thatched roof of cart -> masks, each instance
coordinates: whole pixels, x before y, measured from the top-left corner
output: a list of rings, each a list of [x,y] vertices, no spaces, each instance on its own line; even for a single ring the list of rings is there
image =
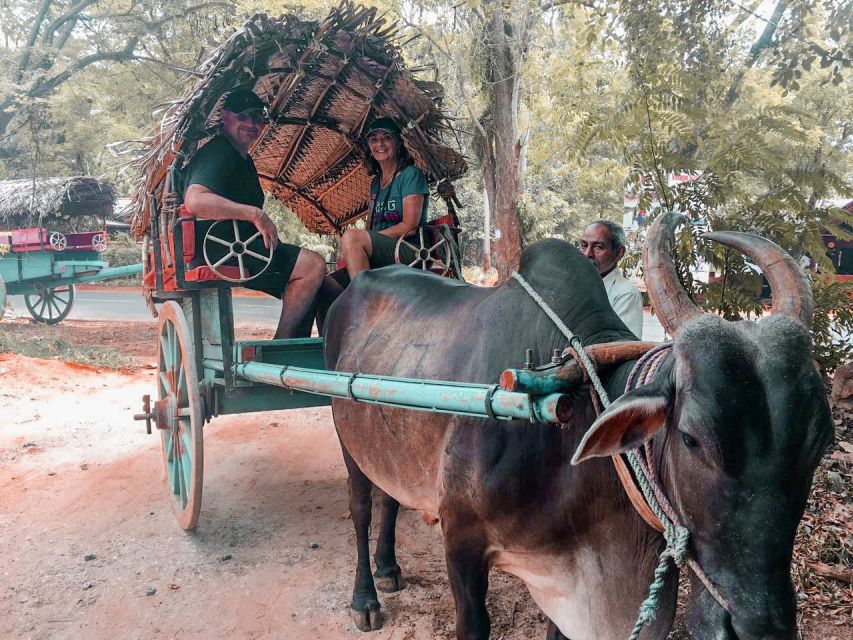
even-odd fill
[[[362,140],[362,129],[378,116],[392,117],[402,126],[404,144],[431,184],[452,180],[464,174],[468,167],[459,153],[443,143],[451,128],[440,107],[444,87],[418,78],[405,66],[397,40],[397,28],[377,15],[377,10],[345,3],[334,9],[323,22],[306,21],[292,15],[272,18],[260,13],[251,18],[203,63],[184,96],[166,111],[160,126],[146,144],[138,161],[141,177],[134,199],[137,209],[132,229],[138,239],[146,232],[153,200],[168,217],[175,214],[179,187],[168,178],[172,164],[180,171],[217,130],[221,99],[234,88],[251,88],[268,106],[270,121],[250,152],[265,190],[298,215],[310,232],[337,233],[367,213],[370,181],[362,160],[366,149]]]
[[[43,222],[53,222],[59,219],[69,219],[87,216],[106,217],[112,215],[116,197],[116,189],[109,183],[90,177],[74,176],[76,177],[48,177],[35,180],[27,179],[0,181],[0,227],[13,228],[38,225],[40,217]]]

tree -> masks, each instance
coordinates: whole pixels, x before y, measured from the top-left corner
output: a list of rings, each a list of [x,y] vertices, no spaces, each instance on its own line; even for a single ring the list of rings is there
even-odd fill
[[[195,38],[182,41],[196,27],[198,32],[208,33],[208,25],[221,25],[231,12],[231,2],[211,0],[204,2],[185,0],[162,2],[155,0],[135,0],[128,5],[118,0],[40,0],[36,2],[11,1],[7,3],[0,19],[0,34],[3,38],[2,60],[6,71],[6,81],[0,93],[0,134],[4,140],[5,155],[15,155],[15,148],[9,141],[16,131],[15,122],[20,128],[27,125],[30,108],[40,106],[79,73],[92,68],[103,69],[114,63],[143,62],[182,72],[194,63],[183,50],[185,59],[176,59],[175,44],[191,44]]]

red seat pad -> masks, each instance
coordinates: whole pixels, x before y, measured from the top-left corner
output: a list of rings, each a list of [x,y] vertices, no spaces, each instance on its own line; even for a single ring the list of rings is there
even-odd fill
[[[222,280],[206,264],[186,271],[185,276],[185,280],[189,282],[198,282],[216,280]],[[229,278],[240,279],[240,272],[239,267],[235,266],[222,265],[216,268],[224,275]],[[247,277],[251,275],[245,268],[244,270]]]

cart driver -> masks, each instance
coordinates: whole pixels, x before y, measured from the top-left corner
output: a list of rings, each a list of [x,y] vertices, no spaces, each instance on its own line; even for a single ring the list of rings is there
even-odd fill
[[[276,225],[263,210],[264,196],[252,158],[248,154],[249,148],[260,136],[265,118],[265,104],[255,93],[249,90],[238,89],[231,92],[223,102],[221,112],[221,131],[199,150],[187,167],[183,203],[190,214],[206,222],[196,222],[196,245],[199,249],[195,261],[204,260],[201,248],[207,231],[215,220],[237,220],[241,238],[249,238],[257,232],[261,234],[249,247],[253,252],[263,255],[272,247],[272,261],[261,275],[247,282],[245,286],[282,299],[283,303],[275,338],[309,337],[313,323],[317,293],[326,274],[325,261],[318,253],[279,241]],[[208,243],[208,257],[213,262],[226,255],[228,248],[214,243]],[[247,268],[252,271],[254,258],[246,258]],[[255,267],[259,272],[264,263],[254,262]]]
[[[621,226],[609,220],[599,219],[587,226],[580,241],[580,251],[591,260],[601,276],[611,306],[630,331],[638,338],[642,337],[643,318],[642,297],[640,291],[628,280],[623,275],[617,264],[625,254],[625,233]]]

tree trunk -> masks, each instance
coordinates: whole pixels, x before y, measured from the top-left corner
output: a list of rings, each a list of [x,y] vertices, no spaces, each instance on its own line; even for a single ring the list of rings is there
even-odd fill
[[[490,195],[484,186],[483,197],[484,195],[484,227],[482,268],[484,273],[488,273],[492,268],[491,253],[491,208],[490,204],[493,200],[494,194]]]
[[[496,268],[501,282],[507,279],[518,266],[521,251],[518,206],[520,195],[520,164],[521,144],[519,138],[518,117],[519,61],[524,39],[501,2],[491,2],[486,5],[486,36],[489,52],[492,81],[491,91],[493,124],[491,131],[493,138],[491,142],[494,195],[491,211],[494,226],[501,233],[495,243]]]

